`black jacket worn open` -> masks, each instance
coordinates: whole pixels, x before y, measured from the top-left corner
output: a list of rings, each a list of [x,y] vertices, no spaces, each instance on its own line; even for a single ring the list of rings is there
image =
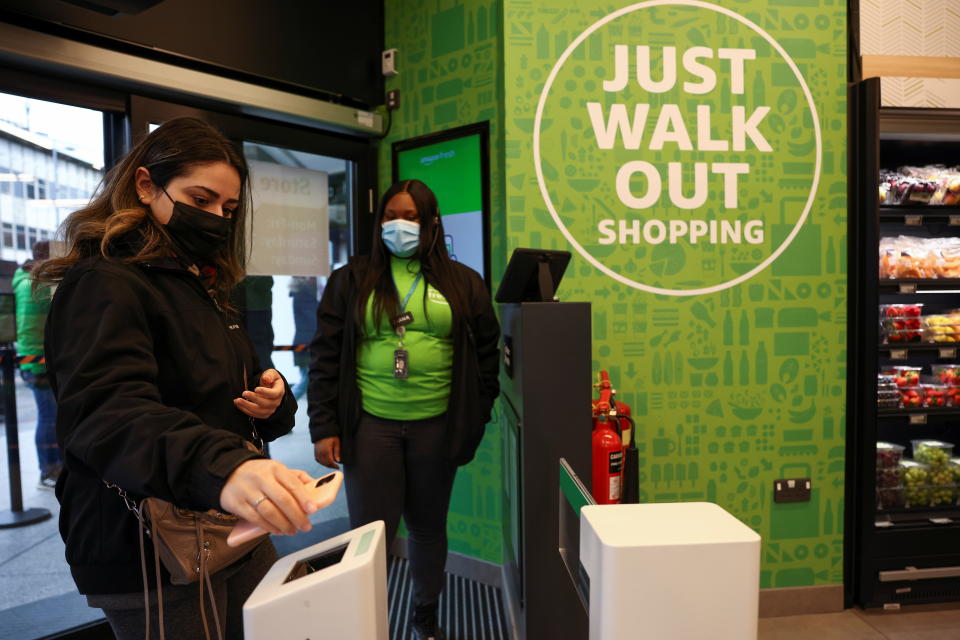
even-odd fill
[[[45,350],[51,381],[58,400],[57,435],[66,463],[56,489],[61,506],[60,529],[66,544],[66,557],[81,594],[131,593],[142,590],[137,520],[114,489],[106,488],[102,479],[124,488],[134,500],[151,495],[193,510],[220,509],[219,496],[227,478],[238,465],[257,455],[244,448],[244,440],[253,439],[253,426],[264,440],[272,440],[292,429],[297,405],[289,390],[272,418],[252,421],[234,406],[233,399],[259,383],[260,369],[252,346],[236,318],[219,310],[196,277],[172,258],[135,265],[93,256],[76,263],[56,289],[46,327]]]
[[[341,439],[341,460],[350,465],[355,455],[353,438],[361,410],[361,401],[356,369],[358,329],[355,317],[358,277],[368,265],[367,257],[357,257],[331,274],[317,311],[317,333],[311,345],[311,362],[308,391],[311,440],[315,441],[338,435]],[[479,274],[463,265],[454,262],[458,280],[469,306],[465,317],[454,323],[451,391],[447,410],[447,439],[448,461],[455,465],[464,465],[472,459],[483,436],[493,403],[499,392],[499,326],[485,285]],[[428,284],[439,289],[427,276]]]

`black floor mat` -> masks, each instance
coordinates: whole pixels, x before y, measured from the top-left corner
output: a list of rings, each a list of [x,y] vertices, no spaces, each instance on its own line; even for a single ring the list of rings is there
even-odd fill
[[[439,623],[449,640],[508,640],[506,621],[503,611],[502,596],[500,589],[447,573],[445,587],[440,600]],[[409,573],[409,565],[406,559],[390,557],[388,561],[388,583],[390,636],[392,640],[414,640],[414,635],[409,626],[412,591],[412,584]]]

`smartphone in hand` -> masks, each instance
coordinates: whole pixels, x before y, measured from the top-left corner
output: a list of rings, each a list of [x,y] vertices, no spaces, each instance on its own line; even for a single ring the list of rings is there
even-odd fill
[[[335,499],[343,480],[343,474],[338,470],[316,479],[312,479],[304,485],[311,500],[316,505],[318,510],[329,506]],[[268,532],[259,526],[241,518],[228,535],[227,544],[234,547],[263,535],[267,536]]]

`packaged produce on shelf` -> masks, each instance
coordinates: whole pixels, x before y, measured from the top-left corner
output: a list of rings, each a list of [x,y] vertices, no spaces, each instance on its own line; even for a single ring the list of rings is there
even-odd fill
[[[956,501],[956,482],[953,474],[947,466],[936,468],[915,460],[903,459],[901,463],[906,504],[907,508],[922,508],[954,505]]]
[[[947,386],[960,386],[960,365],[956,364],[931,364],[931,374],[939,380],[943,384]]]
[[[877,509],[881,510],[899,508],[903,508],[905,503],[902,470],[900,466],[904,447],[896,444],[884,442],[876,442],[876,483]]]
[[[935,205],[954,206],[960,204],[960,174],[954,173],[953,175],[947,176],[941,181],[930,203]]]
[[[888,304],[879,306],[880,314],[880,336],[883,344],[918,342],[922,340],[924,333],[923,321],[921,316],[923,304]]]
[[[933,468],[945,468],[952,456],[954,444],[937,440],[926,440],[916,439],[911,441],[913,456],[914,459]]]
[[[946,389],[947,400],[948,406],[960,407],[960,386],[948,386]]]
[[[881,170],[879,194],[880,203],[884,205],[900,205],[911,206],[934,205],[954,206],[960,203],[960,171],[955,167],[947,167],[943,165],[929,165],[920,167],[906,166],[899,168],[895,171]]]
[[[931,373],[938,381],[946,386],[946,402],[947,406],[960,407],[960,365],[954,364],[931,364]]]
[[[955,311],[948,314],[937,314],[925,316],[921,319],[924,328],[923,337],[926,342],[939,343],[951,343],[960,341],[960,314]]]
[[[925,389],[921,386],[915,387],[904,387],[900,388],[900,403],[903,408],[911,409],[925,406]]]
[[[905,505],[905,490],[903,486],[893,486],[895,487],[876,488],[877,502],[877,511],[893,509],[902,509]]]
[[[900,394],[893,377],[894,376],[878,374],[877,391],[877,404],[878,408],[893,409],[900,407]]]
[[[960,458],[951,458],[947,467],[952,476],[952,481],[954,484],[954,501],[960,501]]]
[[[960,278],[960,238],[953,237],[937,238],[923,238],[911,236],[882,237],[879,244],[879,278],[884,279],[919,279]]]
[[[903,479],[906,501],[912,506],[925,506],[930,502],[929,479],[929,470],[927,466],[913,460],[905,459],[901,461],[901,467],[903,471]]]
[[[947,388],[945,385],[925,384],[921,385],[923,392],[923,406],[933,408],[950,406],[948,401]]]
[[[899,471],[899,464],[903,457],[903,453],[906,447],[892,443],[879,441],[876,444],[876,465],[879,474],[879,469],[895,469]]]
[[[880,374],[890,376],[892,376],[895,384],[899,389],[910,387],[919,387],[922,367],[912,366],[886,366],[881,369]]]
[[[929,506],[939,506],[957,503],[957,480],[954,472],[950,465],[950,460],[953,452],[954,444],[936,440],[911,440],[914,459],[928,467],[929,477]]]

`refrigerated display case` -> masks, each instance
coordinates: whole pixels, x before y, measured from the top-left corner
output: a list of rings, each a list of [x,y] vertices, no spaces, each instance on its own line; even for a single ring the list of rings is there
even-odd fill
[[[850,97],[849,320],[846,578],[847,603],[866,607],[891,606],[960,600],[960,515],[956,479],[949,466],[949,450],[922,442],[960,443],[960,382],[952,375],[960,359],[960,316],[949,313],[960,308],[960,278],[952,270],[952,246],[960,247],[960,208],[953,197],[943,198],[948,182],[922,178],[893,182],[894,194],[884,194],[880,187],[881,170],[909,166],[945,165],[945,174],[960,163],[960,110],[880,108],[880,79],[874,78],[852,85]]]

